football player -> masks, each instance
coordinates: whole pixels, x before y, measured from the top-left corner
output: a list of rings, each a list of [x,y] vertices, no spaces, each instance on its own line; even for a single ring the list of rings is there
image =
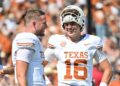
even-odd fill
[[[13,41],[12,46],[12,59],[14,67],[15,76],[15,80],[18,84],[20,86],[46,86],[46,82],[47,84],[47,86],[51,86],[52,85],[47,79],[47,83],[45,80],[45,75],[43,67],[44,56],[43,47],[40,41],[39,37],[44,36],[44,32],[47,26],[46,22],[46,18],[45,14],[42,10],[36,9],[30,9],[29,11],[28,9],[25,15],[25,24],[26,28],[25,28],[24,32],[17,34]]]
[[[65,7],[61,13],[60,16],[61,23],[62,27],[66,32],[66,34],[62,35],[52,35],[49,39],[48,43],[48,47],[45,52],[46,61],[51,62],[53,58],[56,58],[58,62],[57,63],[58,81],[58,86],[92,86],[92,80],[93,62],[93,58],[97,59],[96,60],[100,65],[100,66],[104,73],[101,81],[100,86],[107,86],[111,78],[112,74],[112,69],[110,64],[108,60],[106,55],[102,52],[102,46],[103,48],[102,42],[100,38],[96,36],[87,34],[81,35],[82,30],[83,32],[85,20],[85,16],[82,10],[78,6],[72,5],[68,5],[70,6]]]

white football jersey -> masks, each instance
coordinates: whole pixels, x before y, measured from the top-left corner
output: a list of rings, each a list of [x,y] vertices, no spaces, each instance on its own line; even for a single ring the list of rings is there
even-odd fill
[[[16,72],[16,60],[21,60],[25,62],[29,63],[28,71],[27,72],[27,76],[26,76],[27,78],[28,86],[46,86],[46,83],[44,77],[44,71],[42,63],[43,63],[44,59],[44,55],[43,48],[39,39],[38,38],[38,37],[31,33],[27,33],[23,32],[25,33],[19,33],[15,38],[13,41],[12,46],[12,60],[15,67],[15,78],[17,83]],[[29,54],[30,56],[25,55],[25,53],[21,51],[23,50],[24,48],[26,52],[30,51],[34,51],[33,55]],[[20,56],[16,54],[19,52],[19,54],[23,54],[23,58],[22,56],[21,58],[22,55],[20,55]]]
[[[87,34],[83,37],[83,39],[76,43],[69,40],[67,38],[65,35],[55,35],[51,36],[48,42],[48,47],[45,52],[45,56],[47,61],[52,61],[53,58],[56,57],[58,61],[57,65],[58,77],[58,86],[92,86],[92,82],[93,58],[95,58],[98,63],[99,63],[106,59],[106,57],[104,56],[99,56],[96,54],[95,54],[98,48],[96,47],[103,47],[102,42],[99,37]]]

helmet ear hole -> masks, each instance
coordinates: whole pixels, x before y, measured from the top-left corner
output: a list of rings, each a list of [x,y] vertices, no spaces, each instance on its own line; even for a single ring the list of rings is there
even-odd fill
[[[82,32],[83,31],[83,27],[80,27],[80,31]]]
[[[83,23],[80,27],[80,31],[82,32],[83,31],[84,23],[83,21]]]

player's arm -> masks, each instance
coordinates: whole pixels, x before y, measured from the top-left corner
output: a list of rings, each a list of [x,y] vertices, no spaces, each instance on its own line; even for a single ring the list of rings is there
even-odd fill
[[[44,67],[50,62],[48,61],[51,61],[52,60],[54,56],[54,52],[53,51],[55,50],[48,48],[45,50],[45,54],[44,52],[46,60],[45,59],[43,63]],[[51,82],[50,81],[47,76],[45,76],[46,84],[48,86],[53,86]]]
[[[44,53],[45,57],[45,59],[43,63],[44,67],[50,62],[52,62],[52,60],[56,57],[55,54],[55,47],[56,49],[55,44],[57,44],[55,40],[56,38],[53,37],[55,36],[51,36],[49,39],[48,44],[48,46]],[[48,76],[45,77],[47,86],[53,86],[51,83],[49,84],[50,81],[49,80],[47,77]]]
[[[112,75],[112,68],[110,63],[107,58],[107,57],[101,49],[98,49],[95,53],[95,57],[97,58],[95,58],[97,61],[98,63],[99,61],[100,67],[103,71],[103,76],[101,81],[100,86],[108,86],[106,85],[110,82]]]
[[[27,83],[26,75],[27,73],[30,60],[31,56],[34,54],[34,50],[30,49],[20,49],[17,51],[16,60],[16,72],[18,83],[20,86],[28,86]]]
[[[50,62],[54,59],[55,55],[55,49],[54,51],[55,48],[52,44],[51,46],[47,46],[49,47],[45,50],[44,55],[45,53],[45,59],[43,63],[44,67]],[[47,76],[45,76],[45,78],[47,86],[53,86],[51,82],[49,80]]]
[[[23,61],[17,60],[16,63],[16,71],[18,83],[20,86],[29,86],[27,84],[26,75],[29,63],[28,65],[28,63]]]
[[[102,85],[99,86],[104,86],[102,84],[103,84],[105,83],[104,82],[108,84],[109,84],[110,81],[112,76],[112,69],[111,65],[108,60],[107,58],[106,60],[105,60],[100,63],[100,66],[103,71],[103,76],[100,84]],[[107,86],[107,85],[106,84],[106,86]],[[103,83],[102,83],[102,82],[103,82]]]

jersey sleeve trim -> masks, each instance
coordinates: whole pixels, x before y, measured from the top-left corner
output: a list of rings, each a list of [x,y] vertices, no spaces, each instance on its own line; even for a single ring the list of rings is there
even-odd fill
[[[35,50],[36,41],[33,39],[29,39],[31,38],[27,39],[20,39],[16,40],[16,47],[19,49],[23,48],[21,49],[25,48],[23,49],[27,48],[25,49],[30,49]]]
[[[28,43],[30,42],[26,43],[16,43],[18,47],[19,46],[31,46],[31,47],[35,45],[34,43]]]
[[[54,49],[55,47],[55,46],[49,43],[48,44],[48,48],[50,48]]]

